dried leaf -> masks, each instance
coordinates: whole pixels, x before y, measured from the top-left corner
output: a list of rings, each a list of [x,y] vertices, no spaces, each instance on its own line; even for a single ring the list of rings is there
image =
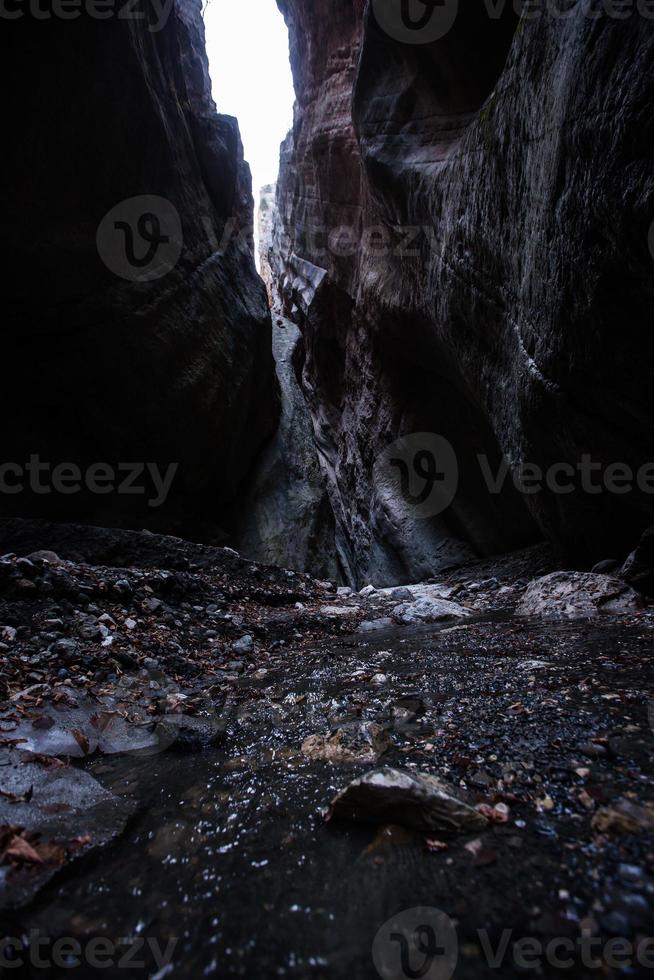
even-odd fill
[[[43,864],[43,859],[35,849],[22,836],[16,835],[11,838],[2,858],[17,863]]]
[[[72,733],[76,741],[86,756],[89,752],[90,749],[88,737],[79,729],[74,729]]]
[[[45,715],[43,715],[36,718],[32,721],[32,728],[39,730],[48,730],[53,727],[54,727],[55,723],[54,719]]]
[[[54,756],[49,756],[39,753],[33,753],[23,749],[22,761],[26,764],[38,764],[45,768],[61,768],[66,767],[66,763]]]
[[[24,794],[20,795],[5,791],[0,790],[0,796],[8,800],[12,803],[30,802],[33,796],[33,785]]]

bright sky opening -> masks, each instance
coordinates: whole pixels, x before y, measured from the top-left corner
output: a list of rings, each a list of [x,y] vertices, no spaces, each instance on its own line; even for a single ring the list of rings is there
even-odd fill
[[[252,169],[254,198],[258,205],[260,187],[277,181],[280,144],[292,126],[294,95],[289,59],[288,32],[275,0],[209,0],[204,13],[207,46],[214,98],[219,112],[236,116],[239,121],[246,159]]]

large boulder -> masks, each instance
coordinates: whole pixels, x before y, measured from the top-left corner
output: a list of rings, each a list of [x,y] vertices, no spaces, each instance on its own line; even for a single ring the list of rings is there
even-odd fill
[[[621,580],[608,575],[560,571],[537,579],[530,584],[516,611],[518,615],[545,618],[581,618],[594,617],[600,614],[626,615],[638,612],[643,607],[639,595]]]

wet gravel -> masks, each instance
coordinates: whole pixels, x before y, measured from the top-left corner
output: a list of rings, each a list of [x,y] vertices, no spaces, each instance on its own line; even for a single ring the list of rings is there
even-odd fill
[[[192,754],[173,745],[156,754],[90,755],[75,762],[117,797],[128,800],[134,813],[122,837],[66,866],[28,907],[4,915],[7,936],[38,930],[52,940],[61,937],[157,940],[163,949],[175,939],[171,962],[158,963],[149,946],[139,952],[144,966],[97,971],[102,976],[377,978],[373,952],[378,931],[390,917],[416,907],[439,908],[453,923],[459,952],[454,976],[466,979],[534,975],[519,965],[518,940],[588,939],[597,962],[577,949],[569,969],[541,960],[539,975],[580,977],[649,976],[643,964],[615,965],[606,943],[623,938],[647,963],[645,941],[654,934],[654,776],[652,612],[646,608],[630,617],[552,622],[518,619],[511,610],[529,578],[523,561],[519,585],[511,592],[512,575],[455,574],[471,615],[466,620],[355,632],[358,621],[379,615],[379,599],[340,596],[337,601],[358,606],[355,620],[323,615],[321,608],[336,601],[327,588],[303,579],[301,600],[293,594],[273,606],[251,601],[237,569],[230,571],[235,598],[225,600],[220,614],[240,617],[238,624],[206,611],[216,600],[216,572],[191,571],[185,585],[146,614],[137,584],[134,601],[115,602],[115,591],[94,589],[90,603],[114,619],[111,669],[119,675],[126,669],[113,652],[129,646],[137,674],[148,655],[179,685],[213,690],[224,733],[218,745]],[[438,840],[407,827],[325,822],[330,800],[372,763],[320,761],[301,750],[310,735],[327,736],[354,724],[379,726],[383,753],[376,764],[436,774],[489,818],[482,831]],[[70,628],[77,610],[52,597],[30,597],[35,626],[27,625],[24,600],[12,587],[0,599],[0,621],[18,629],[3,667],[9,691],[25,680],[21,651],[44,629],[47,602],[57,602],[62,623],[49,630],[81,645],[70,654],[84,662],[103,639],[88,640]],[[23,967],[26,976],[94,976],[87,962],[77,969]],[[105,566],[76,566],[75,575],[113,580]],[[169,660],[160,625],[166,615],[174,638]],[[231,647],[243,634],[253,636],[253,645],[237,657]],[[154,570],[131,568],[118,577],[144,576],[150,587]],[[216,634],[188,650],[199,629]],[[425,975],[447,980],[448,963]],[[130,617],[140,621],[137,634],[122,625]],[[95,683],[90,666],[87,694]]]

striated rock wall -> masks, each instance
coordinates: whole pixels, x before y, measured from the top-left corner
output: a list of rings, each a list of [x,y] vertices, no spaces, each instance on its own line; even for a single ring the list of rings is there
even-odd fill
[[[273,241],[276,206],[276,184],[268,184],[261,188],[259,198],[259,204],[257,214],[259,265],[261,277],[266,287],[269,305],[271,309],[277,300],[270,253]]]
[[[277,432],[262,452],[250,477],[234,539],[235,548],[250,559],[308,572],[325,580],[340,581],[342,577],[334,545],[334,520],[316,448],[312,418],[300,383],[305,354],[303,337],[295,324],[280,313],[273,267],[276,261],[273,238],[276,221],[276,185],[266,185],[261,190],[258,217],[260,271],[268,292],[273,314],[272,346],[281,398],[281,415]]]
[[[585,456],[593,461],[595,488],[611,463],[626,463],[634,472],[654,458],[654,405],[651,386],[653,269],[647,234],[654,215],[653,143],[654,37],[651,21],[634,11],[619,20],[578,3],[563,15],[516,16],[508,3],[496,19],[488,19],[487,5],[447,3],[435,17],[455,16],[447,28],[414,44],[397,26],[397,4],[356,0],[277,0],[289,27],[297,100],[294,130],[283,147],[278,192],[276,280],[287,312],[302,326],[306,350],[303,384],[313,417],[336,520],[339,557],[351,580],[385,582],[416,579],[467,553],[500,551],[545,534],[575,563],[625,555],[638,532],[652,521],[654,496],[637,488],[628,493],[597,492],[579,470]],[[426,514],[403,506],[379,477],[379,460],[399,436],[435,432],[452,445],[458,472],[450,480],[451,506],[436,502]],[[570,467],[573,477],[556,470],[553,478],[566,488],[518,493],[511,480],[523,464]],[[489,492],[484,471],[495,473],[504,457],[510,470],[502,492]]]
[[[250,480],[241,511],[242,519],[234,543],[239,552],[249,559],[309,573],[324,580],[340,581],[342,577],[334,545],[334,520],[314,440],[312,421],[298,378],[301,371],[304,349],[302,336],[294,322],[273,313],[273,350],[281,395],[281,417],[277,432],[261,454]]]
[[[0,461],[15,468],[3,475],[15,486],[31,455],[50,467],[70,462],[87,474],[89,466],[154,461],[163,469],[179,464],[170,491],[163,505],[149,508],[153,493],[90,491],[84,475],[80,492],[37,491],[26,476],[23,491],[0,494],[0,512],[180,529],[193,535],[223,523],[244,477],[264,441],[274,432],[279,410],[271,349],[271,326],[264,288],[254,269],[251,239],[252,207],[249,167],[245,165],[236,119],[218,115],[211,97],[200,0],[178,0],[164,12],[144,3],[133,18],[107,13],[101,20],[80,9],[73,19],[37,18],[26,12],[5,26],[11,41],[3,62],[16,97],[7,99],[1,189],[5,223],[0,250],[6,281],[3,312]],[[127,254],[130,235],[136,265]]]

